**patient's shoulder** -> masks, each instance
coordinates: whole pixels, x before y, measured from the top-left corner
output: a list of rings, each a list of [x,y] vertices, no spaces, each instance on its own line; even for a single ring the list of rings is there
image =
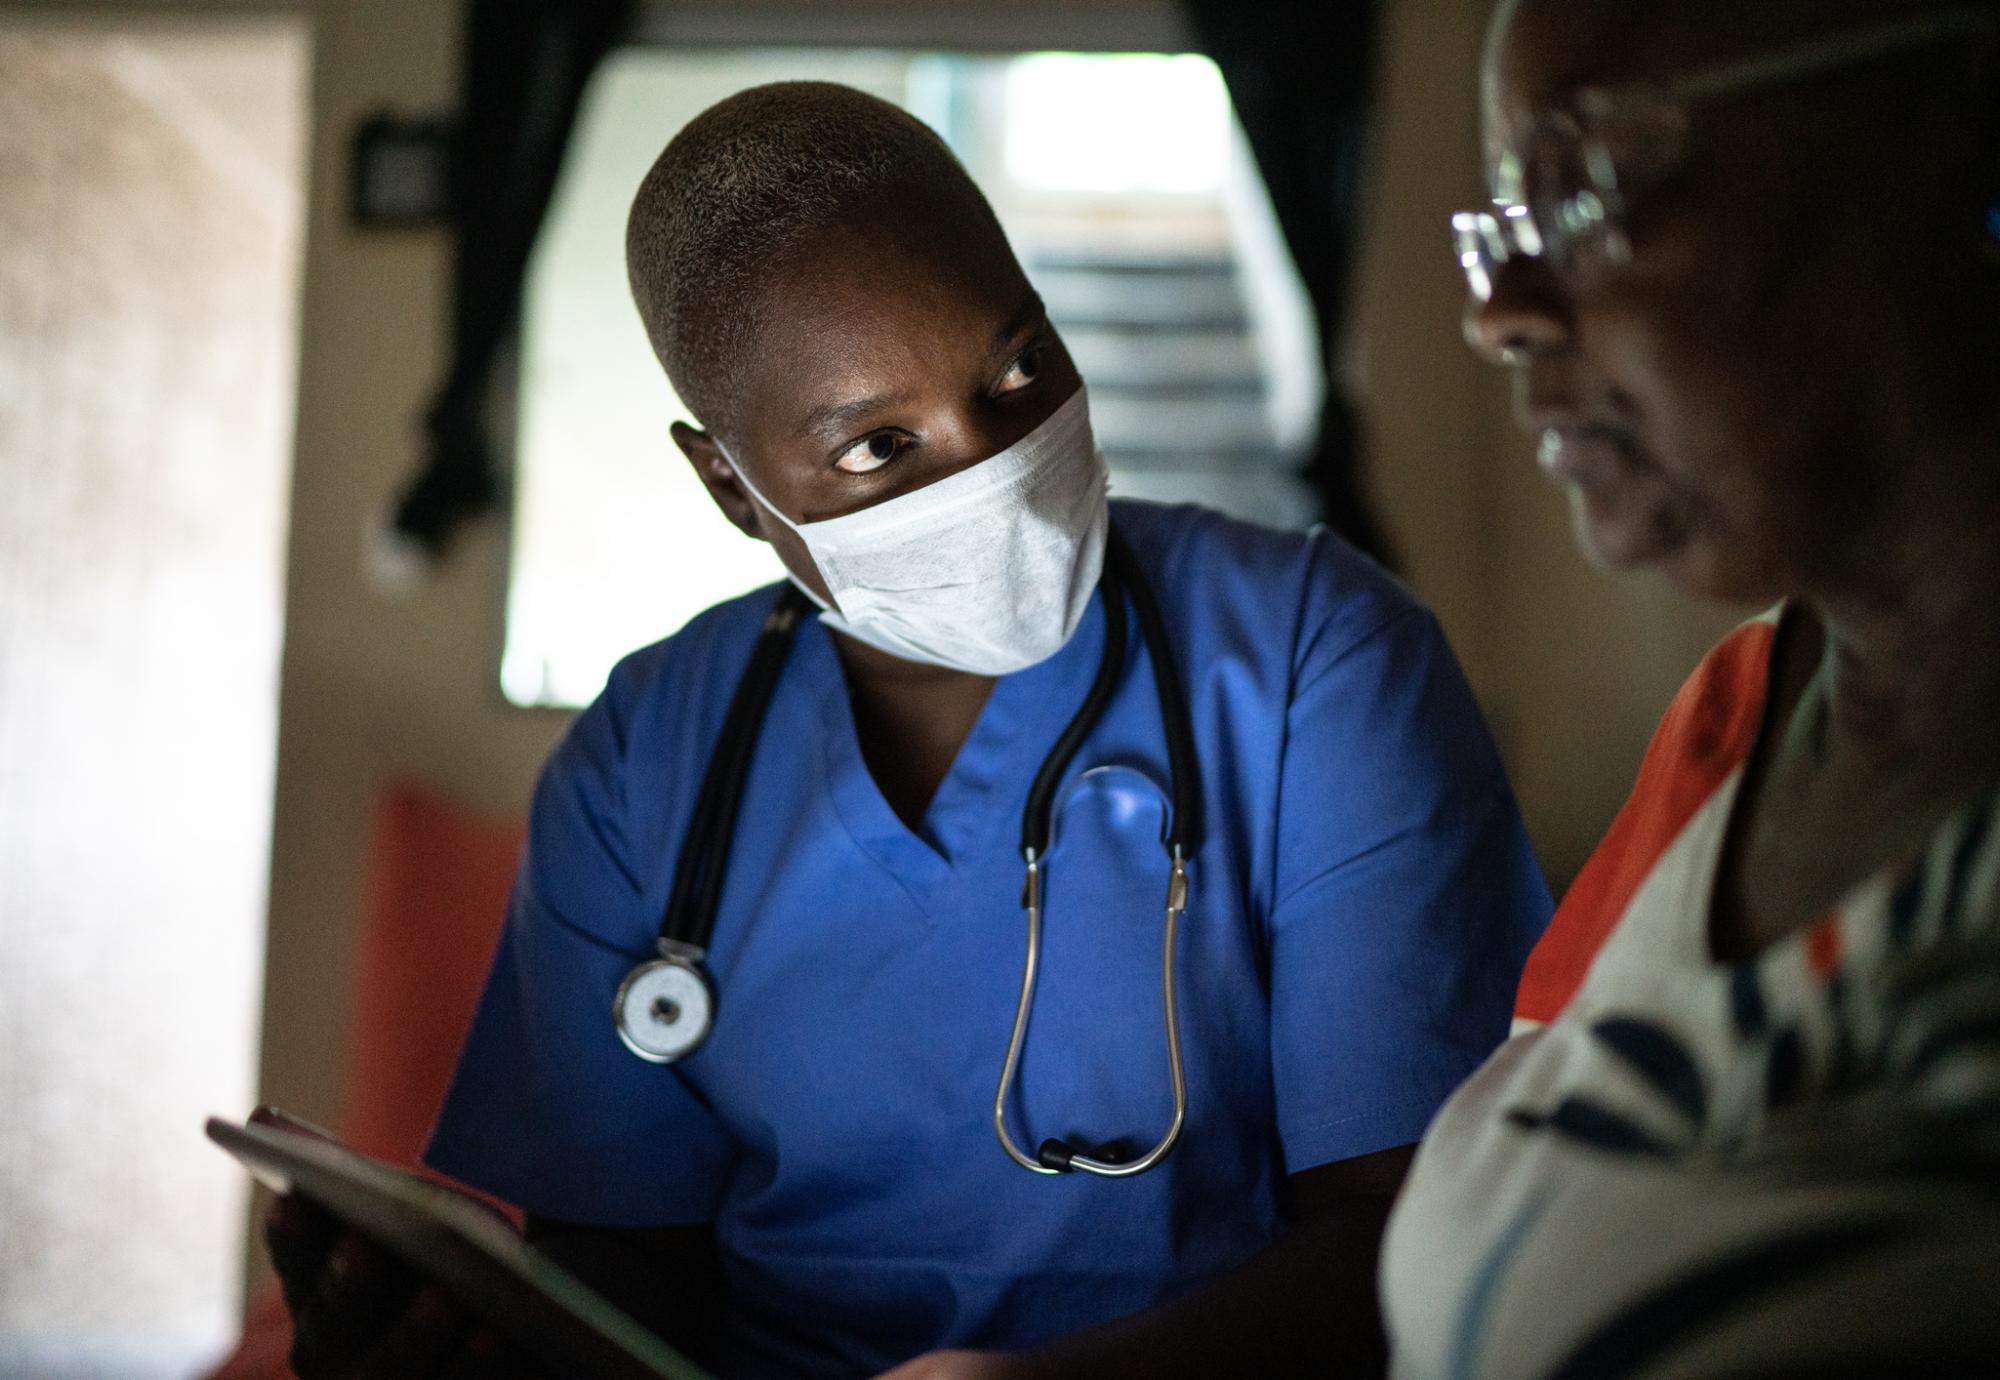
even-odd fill
[[[1549,1021],[1567,1005],[1642,884],[1718,790],[1746,763],[1756,743],[1770,686],[1772,650],[1778,624],[1777,609],[1737,627],[1706,655],[1672,700],[1653,737],[1632,790],[1607,833],[1569,889],[1524,972],[1517,1009],[1520,1016]]]

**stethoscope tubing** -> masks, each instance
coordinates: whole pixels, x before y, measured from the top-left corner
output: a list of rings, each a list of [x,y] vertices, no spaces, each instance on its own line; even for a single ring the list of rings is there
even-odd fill
[[[1022,902],[1027,922],[1027,956],[1007,1054],[993,1104],[993,1125],[1004,1152],[1018,1165],[1036,1174],[1053,1175],[1077,1170],[1107,1178],[1131,1177],[1151,1169],[1171,1151],[1186,1122],[1187,1097],[1179,1031],[1175,979],[1175,941],[1189,892],[1185,856],[1199,836],[1202,817],[1190,710],[1173,659],[1165,622],[1138,561],[1117,529],[1108,531],[1103,590],[1106,647],[1091,691],[1037,774],[1024,810],[1022,852],[1026,870]],[[1040,965],[1043,871],[1050,833],[1055,788],[1084,739],[1100,720],[1122,676],[1127,643],[1125,599],[1128,588],[1150,659],[1168,750],[1172,805],[1164,841],[1171,859],[1163,941],[1162,989],[1173,1111],[1167,1130],[1151,1149],[1129,1161],[1080,1152],[1059,1139],[1044,1140],[1032,1157],[1020,1148],[1007,1127],[1007,1105],[1027,1035]]]
[[[1175,954],[1179,921],[1186,913],[1189,885],[1185,861],[1199,844],[1202,814],[1191,714],[1175,664],[1164,618],[1136,557],[1116,526],[1107,529],[1104,571],[1100,583],[1105,621],[1104,651],[1090,690],[1037,772],[1024,807],[1022,825],[1027,952],[1017,1008],[993,1110],[993,1124],[1005,1153],[1023,1168],[1045,1176],[1078,1170],[1107,1178],[1131,1177],[1153,1168],[1171,1151],[1186,1124],[1187,1096],[1177,1010]],[[1126,1160],[1079,1152],[1060,1140],[1045,1140],[1032,1157],[1020,1149],[1007,1128],[1007,1104],[1024,1049],[1040,965],[1043,915],[1042,888],[1056,789],[1082,744],[1101,720],[1122,679],[1128,647],[1126,598],[1129,594],[1146,645],[1164,728],[1170,776],[1170,814],[1163,839],[1170,861],[1163,941],[1162,990],[1174,1113],[1164,1134],[1145,1154]],[[800,590],[787,586],[769,614],[732,701],[697,797],[658,934],[659,958],[641,964],[625,979],[613,1004],[619,1037],[638,1057],[666,1065],[690,1053],[706,1038],[714,996],[704,963],[716,918],[742,796],[764,719],[799,622],[811,606]],[[631,1027],[649,992],[670,987],[684,1000],[650,1007],[655,1019],[672,1026],[685,1004],[698,1008],[699,1028],[645,1038]],[[701,984],[698,992],[687,989],[689,975]]]
[[[1077,1170],[1108,1178],[1132,1177],[1155,1167],[1175,1146],[1186,1121],[1187,1098],[1177,1014],[1175,956],[1178,921],[1185,910],[1186,884],[1184,861],[1176,848],[1165,919],[1162,966],[1162,988],[1173,1110],[1169,1126],[1159,1141],[1144,1154],[1130,1161],[1106,1159],[1077,1152],[1058,1139],[1045,1141],[1033,1158],[1020,1149],[1007,1128],[1006,1106],[1026,1038],[1039,968],[1042,920],[1040,858],[1030,858],[1023,903],[1027,918],[1027,954],[1016,1014],[992,1114],[995,1131],[1004,1151],[1017,1165],[1039,1175],[1055,1175]]]

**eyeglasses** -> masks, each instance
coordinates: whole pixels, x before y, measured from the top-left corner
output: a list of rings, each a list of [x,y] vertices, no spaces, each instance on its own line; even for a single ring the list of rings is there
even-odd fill
[[[1583,88],[1572,94],[1565,108],[1544,113],[1531,124],[1519,148],[1500,157],[1493,176],[1490,208],[1458,212],[1451,221],[1457,254],[1475,300],[1490,301],[1497,269],[1515,257],[1539,258],[1558,271],[1588,259],[1617,265],[1631,260],[1629,221],[1633,201],[1671,174],[1684,159],[1692,112],[1703,104],[1826,73],[1970,32],[1991,33],[1997,22],[1990,12],[1944,11],[1934,15],[1826,39],[1773,54],[1722,63],[1659,82]]]

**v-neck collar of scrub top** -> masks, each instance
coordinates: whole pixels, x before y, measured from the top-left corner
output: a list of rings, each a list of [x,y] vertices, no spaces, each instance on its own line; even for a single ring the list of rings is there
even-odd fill
[[[1027,789],[1063,728],[1079,707],[1100,662],[1103,645],[1102,591],[1095,593],[1076,631],[1060,650],[1040,663],[999,678],[916,830],[909,828],[888,804],[862,756],[844,669],[830,633],[816,617],[809,620],[796,647],[802,680],[824,687],[820,704],[827,775],[836,813],[860,849],[899,881],[924,911],[936,915],[931,892],[951,881],[957,868],[1001,839],[1015,848]]]

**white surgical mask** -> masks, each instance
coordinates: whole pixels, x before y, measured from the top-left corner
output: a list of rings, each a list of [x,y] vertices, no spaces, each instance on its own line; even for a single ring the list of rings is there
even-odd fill
[[[800,537],[837,605],[822,614],[824,624],[897,657],[984,675],[1005,675],[1044,660],[1065,645],[1080,621],[1100,576],[1108,524],[1107,471],[1093,441],[1085,390],[1081,388],[1029,435],[997,454],[935,483],[845,516],[797,524],[770,503],[724,450],[740,481],[763,506]]]

